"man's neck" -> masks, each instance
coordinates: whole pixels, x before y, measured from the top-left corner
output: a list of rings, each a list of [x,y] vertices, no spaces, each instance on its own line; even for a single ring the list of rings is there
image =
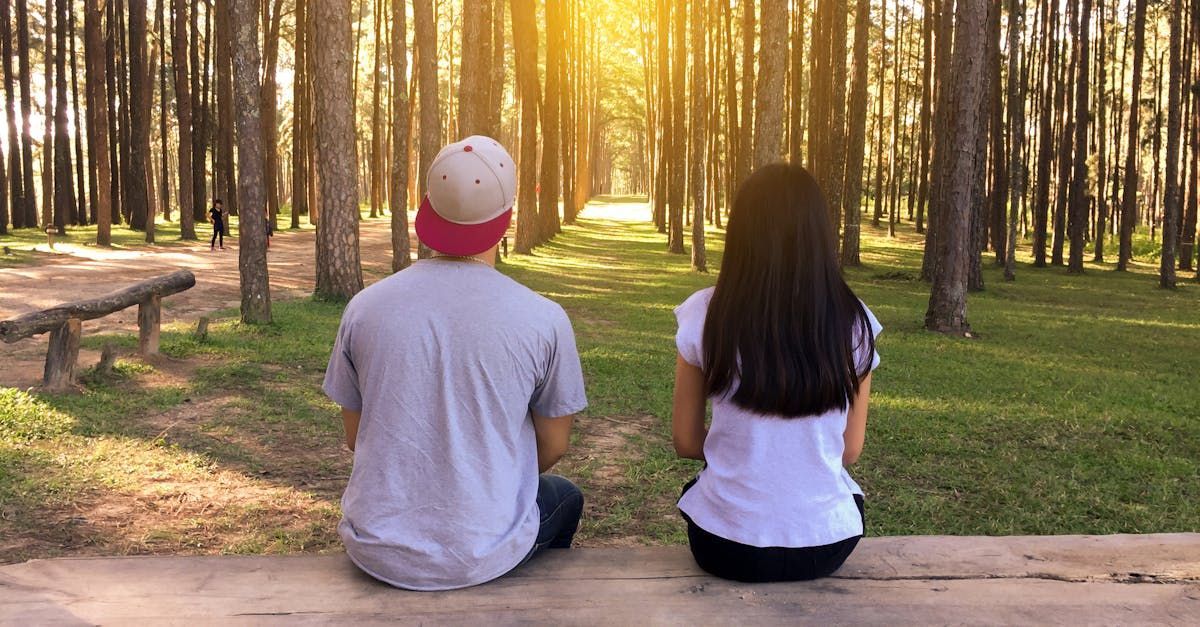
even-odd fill
[[[498,244],[486,250],[475,255],[464,256],[444,254],[439,252],[434,254],[434,258],[438,258],[468,262],[479,262],[485,264],[494,268],[498,249]]]

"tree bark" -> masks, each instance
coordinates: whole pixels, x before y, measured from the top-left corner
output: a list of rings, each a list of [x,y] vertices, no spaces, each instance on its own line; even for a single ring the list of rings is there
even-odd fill
[[[520,103],[521,119],[517,218],[514,251],[519,254],[529,254],[538,241],[538,221],[536,183],[537,177],[537,148],[536,141],[539,93],[540,89],[537,73],[537,43],[536,8],[533,0],[512,0],[511,5],[515,67]]]
[[[440,148],[441,136],[441,119],[439,94],[436,16],[432,0],[413,0],[413,12],[418,66],[417,70],[420,110],[420,133],[418,173],[418,187],[420,197],[424,197],[427,187],[426,173]],[[429,257],[429,249],[420,243],[418,249],[418,257]]]
[[[150,100],[150,77],[148,72],[146,0],[129,0],[129,20],[128,59],[130,104],[129,109],[130,131],[129,162],[124,196],[130,218],[130,228],[147,232],[148,241],[153,241],[153,235],[148,223],[152,218],[149,202],[150,112],[147,104]]]
[[[976,142],[980,129],[980,103],[983,96],[983,70],[987,8],[982,2],[958,2],[956,9],[956,25],[954,39],[953,72],[945,88],[953,91],[951,118],[951,142],[946,171],[948,175],[945,206],[940,207],[938,249],[940,259],[939,270],[935,273],[926,319],[926,328],[936,332],[959,335],[971,335],[966,313],[968,246]]]
[[[485,135],[489,133],[488,122],[489,114],[487,110],[490,87],[491,27],[491,14],[492,0],[463,0],[461,62],[458,89],[458,130],[460,138],[475,135]],[[551,20],[550,13],[560,3],[547,4],[547,23]],[[553,31],[547,30],[547,37],[553,37]],[[548,56],[548,71],[550,60]]]
[[[1051,104],[1057,100],[1056,81],[1052,78],[1058,61],[1058,39],[1055,25],[1057,21],[1059,3],[1049,0],[1050,12],[1044,32],[1048,39],[1048,52],[1046,58],[1046,80],[1048,88],[1042,108],[1038,134],[1039,147],[1034,208],[1034,224],[1033,245],[1034,267],[1042,267],[1046,266],[1047,243],[1047,231],[1049,219],[1051,170],[1054,150],[1053,132],[1054,106]]]
[[[1068,273],[1082,273],[1085,241],[1088,223],[1088,165],[1089,93],[1090,29],[1092,0],[1082,0],[1080,25],[1077,43],[1079,50],[1079,65],[1076,88],[1075,121],[1075,153],[1070,195],[1068,226],[1070,241]]]
[[[300,216],[309,213],[308,199],[310,182],[308,178],[310,156],[309,69],[309,40],[307,32],[309,27],[308,10],[309,0],[296,0],[296,10],[294,44],[295,55],[294,59],[295,75],[293,81],[293,116],[291,174],[291,229],[300,229]],[[402,80],[407,81],[406,75]]]
[[[231,42],[231,58],[235,88],[235,110],[238,148],[237,191],[241,213],[239,228],[239,264],[241,295],[241,321],[250,324],[271,323],[271,303],[266,248],[267,216],[264,137],[260,107],[263,103],[263,85],[259,75],[262,61],[259,50],[259,0],[230,0],[230,18],[234,29]]]
[[[670,0],[657,0],[656,5],[656,22],[657,40],[656,50],[658,77],[658,116],[660,131],[657,171],[653,195],[654,205],[653,211],[655,224],[659,233],[667,233],[667,206],[669,191],[670,172],[673,166],[671,162],[673,148],[671,87],[669,47]],[[735,155],[738,160],[742,157]]]
[[[325,298],[348,299],[363,289],[359,246],[358,201],[355,170],[358,159],[355,135],[353,91],[350,84],[352,73],[351,62],[353,46],[351,42],[350,0],[315,0],[314,5],[315,47],[315,114],[317,142],[317,168],[320,185],[320,219],[317,230],[317,248],[316,295]]]
[[[870,0],[858,0],[855,17],[854,53],[854,71],[850,95],[849,128],[844,200],[844,224],[841,263],[845,266],[857,266],[861,264],[860,253],[860,233],[863,168],[865,153],[866,118],[867,110],[867,85],[869,78],[868,40],[870,33]]]
[[[702,113],[708,107],[709,95],[705,90],[707,69],[706,64],[706,28],[705,17],[710,13],[699,5],[702,0],[692,0],[698,4],[690,11],[691,47],[691,109],[693,116],[691,127],[691,143],[689,160],[690,170],[689,180],[692,199],[692,268],[699,272],[707,272],[707,265],[705,245],[705,168],[706,130],[705,117]]]
[[[1018,216],[1025,194],[1025,169],[1023,158],[1025,135],[1025,77],[1022,71],[1023,55],[1021,36],[1024,27],[1025,9],[1025,0],[1008,0],[1009,9],[1008,40],[1009,62],[1008,68],[1007,109],[1011,141],[1009,148],[1009,196],[1012,204],[1008,209],[1008,230],[1004,263],[1004,276],[1006,281],[1015,281],[1015,253]]]
[[[1184,34],[1182,0],[1170,0],[1171,11],[1168,110],[1165,185],[1162,249],[1160,264],[1160,287],[1173,290],[1176,286],[1176,263],[1182,208],[1182,196],[1180,191],[1179,158],[1181,145],[1183,64],[1181,59]]]
[[[684,254],[683,231],[684,212],[686,211],[686,199],[685,192],[687,171],[683,165],[687,163],[686,96],[686,46],[687,0],[671,0],[672,7],[671,22],[672,34],[671,38],[672,102],[672,129],[674,141],[672,159],[682,166],[672,168],[668,194],[668,251],[673,254]]]
[[[539,232],[541,241],[549,240],[561,230],[559,211],[559,201],[561,178],[561,76],[564,43],[561,2],[551,2],[546,5],[546,31],[547,35],[546,62],[546,86],[542,111],[542,128],[540,136],[542,141],[540,190],[539,199]]]
[[[736,184],[740,185],[750,174],[754,160],[754,112],[755,102],[753,94],[755,87],[755,64],[757,57],[755,52],[757,20],[755,0],[743,0],[738,2],[742,9],[742,65],[741,114],[739,143],[735,176]]]
[[[31,130],[32,105],[30,52],[29,35],[30,29],[28,15],[27,0],[16,0],[16,20],[18,51],[18,66],[20,78],[20,97],[22,126],[21,139],[22,183],[24,194],[23,218],[22,225],[27,228],[37,227],[38,223],[38,207],[33,178],[33,140]]]
[[[208,115],[205,100],[202,96],[201,76],[205,79],[203,91],[207,92],[208,62],[207,55],[202,59],[200,53],[199,4],[191,4],[191,9],[188,13],[188,28],[191,44],[188,48],[190,71],[190,81],[191,123],[193,129],[190,134],[191,138],[191,208],[194,221],[202,222],[206,219],[207,205],[207,180],[206,167],[208,140]],[[206,51],[212,48],[206,44]]]
[[[754,126],[754,168],[780,160],[783,153],[784,78],[786,74],[788,47],[788,19],[787,0],[762,0],[762,47],[760,54],[761,67],[757,79],[755,95],[756,104]]]
[[[407,192],[408,182],[411,111],[408,95],[408,79],[406,3],[402,0],[392,0],[392,40],[390,81],[392,104],[393,151],[390,175],[392,193],[390,199],[392,252],[393,250],[392,268],[395,273],[406,268],[411,264],[411,246],[409,234]]]
[[[1140,119],[1142,70],[1145,45],[1146,0],[1135,0],[1134,33],[1134,56],[1133,60],[1128,143],[1126,158],[1120,221],[1119,253],[1117,271],[1124,271],[1128,269],[1128,264],[1132,257],[1132,237],[1137,218],[1137,195],[1139,182],[1139,139],[1141,126]]]
[[[230,215],[239,215],[240,211],[235,190],[236,183],[235,162],[235,134],[233,81],[232,72],[231,35],[233,31],[230,13],[230,3],[234,0],[215,0],[216,22],[216,49],[215,66],[217,113],[218,125],[216,129],[217,138],[214,180],[214,193],[218,198],[222,198]]]
[[[261,83],[261,100],[260,115],[264,156],[264,182],[266,193],[266,213],[272,230],[276,228],[280,206],[278,136],[278,114],[276,73],[278,65],[280,38],[283,10],[282,0],[263,0],[263,27],[267,29],[263,36],[263,53],[262,57],[263,71]]]
[[[13,55],[13,41],[11,25],[11,0],[0,0],[0,46],[3,55],[2,64],[4,75],[6,125],[7,131],[6,162],[0,166],[7,169],[8,175],[9,198],[11,202],[11,220],[14,228],[21,228],[25,226],[24,215],[24,206],[26,202],[24,195],[24,182],[21,155],[21,144],[18,138],[16,108],[15,104],[16,96],[12,59]],[[7,216],[0,216],[0,234],[5,232],[5,224]]]
[[[193,174],[192,95],[189,82],[189,71],[201,71],[201,68],[189,68],[188,50],[188,37],[189,3],[184,0],[172,0],[172,57],[178,137],[177,153],[178,167],[178,194],[180,213],[181,239],[196,240],[193,200]],[[191,11],[197,10],[194,6]]]

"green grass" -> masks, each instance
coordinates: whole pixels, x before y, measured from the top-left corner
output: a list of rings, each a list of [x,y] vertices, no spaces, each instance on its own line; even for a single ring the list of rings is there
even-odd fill
[[[971,341],[932,334],[921,329],[929,288],[917,279],[921,246],[911,233],[894,240],[868,226],[864,232],[863,267],[848,270],[849,281],[886,327],[878,342],[883,363],[875,375],[866,451],[853,472],[867,492],[869,534],[1030,534],[1200,531],[1200,427],[1195,373],[1200,365],[1200,290],[1190,279],[1174,292],[1158,290],[1154,265],[1141,262],[1124,275],[1091,263],[1083,276],[1068,276],[1062,268],[1033,269],[1022,257],[1015,283],[1005,283],[988,258],[985,292],[970,295],[969,319],[979,337]],[[81,395],[42,395],[0,389],[0,530],[34,535],[57,512],[110,493],[130,494],[165,480],[210,483],[229,474],[260,488],[305,495],[307,505],[280,509],[277,493],[183,521],[157,521],[132,547],[105,549],[118,552],[283,552],[336,547],[337,495],[349,470],[334,406],[318,389],[343,304],[303,300],[275,304],[272,326],[244,326],[228,311],[213,322],[208,340],[198,341],[183,324],[166,328],[161,341],[167,364],[119,362],[115,375],[87,374]],[[684,542],[673,498],[698,465],[675,458],[668,437],[675,349],[673,307],[716,277],[691,271],[687,257],[666,254],[662,236],[647,225],[585,218],[531,256],[509,257],[502,271],[564,305],[575,326],[591,402],[563,470],[593,495],[580,539],[630,538],[645,543]],[[84,344],[95,349],[107,341],[132,349],[134,337],[84,336]],[[721,233],[709,230],[709,266],[719,268]],[[605,436],[615,436],[618,448],[588,450]],[[15,556],[57,554],[58,549],[37,546]],[[189,415],[164,429],[157,415]],[[277,511],[295,511],[285,524]]]

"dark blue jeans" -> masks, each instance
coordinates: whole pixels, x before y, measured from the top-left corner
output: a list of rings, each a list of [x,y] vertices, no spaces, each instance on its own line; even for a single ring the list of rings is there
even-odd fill
[[[542,474],[539,478],[538,492],[536,501],[540,512],[540,527],[534,545],[521,563],[527,562],[535,555],[549,548],[570,548],[575,533],[581,516],[584,501],[581,490],[567,479],[558,475]]]

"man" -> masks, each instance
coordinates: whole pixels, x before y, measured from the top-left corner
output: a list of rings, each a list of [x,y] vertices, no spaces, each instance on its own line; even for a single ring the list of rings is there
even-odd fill
[[[505,574],[544,548],[569,548],[584,503],[581,492],[565,478],[544,474],[566,451],[574,414],[587,407],[581,370],[571,324],[561,307],[513,281],[493,268],[497,247],[511,223],[516,184],[514,163],[503,147],[488,137],[475,136],[442,149],[429,168],[427,194],[414,221],[418,235],[436,254],[360,292],[345,309],[323,388],[342,408],[347,444],[354,452],[354,467],[342,501],[344,517],[338,528],[350,558],[365,572],[396,587],[419,590],[445,590],[477,585]]]
[[[223,203],[221,199],[215,199],[212,206],[209,211],[209,220],[213,227],[213,235],[210,244],[210,251],[215,250],[219,237],[220,249],[224,250],[223,241],[223,237],[225,233],[225,225],[224,218]]]

